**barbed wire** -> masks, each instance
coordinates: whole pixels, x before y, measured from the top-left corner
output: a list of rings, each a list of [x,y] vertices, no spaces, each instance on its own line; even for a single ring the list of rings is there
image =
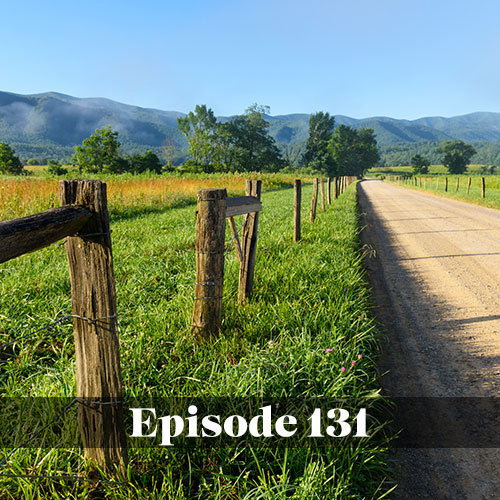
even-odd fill
[[[80,398],[76,397],[68,404],[49,422],[12,450],[5,458],[0,461],[0,470],[12,456],[21,449],[25,447],[43,432],[57,422],[73,408],[77,403],[87,405],[101,405],[120,404],[124,402],[120,400],[118,401],[103,402],[97,401],[88,401],[84,398]],[[36,479],[47,479],[63,481],[84,482],[91,482],[97,484],[119,485],[128,484],[128,481],[116,481],[88,478],[80,476],[50,475],[28,474],[12,474],[0,472],[0,477],[13,478]]]
[[[93,319],[77,315],[67,315],[38,329],[34,331],[24,335],[18,337],[10,341],[0,345],[0,352],[6,347],[15,344],[20,341],[24,339],[29,338],[40,332],[53,328],[53,327],[64,323],[74,318],[79,319],[93,323],[104,320],[116,318],[117,314],[111,316],[101,317]]]

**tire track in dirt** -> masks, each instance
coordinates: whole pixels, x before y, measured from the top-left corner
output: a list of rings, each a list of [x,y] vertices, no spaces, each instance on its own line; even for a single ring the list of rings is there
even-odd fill
[[[384,390],[392,396],[459,397],[498,397],[500,392],[500,211],[485,208],[414,191],[377,181],[364,181],[358,184],[359,203],[365,228],[362,234],[363,242],[374,247],[377,257],[366,259],[374,295],[377,317],[384,327],[387,339],[380,363]],[[394,455],[401,472],[400,486],[393,497],[399,499],[500,499],[500,449],[460,448],[434,449],[398,449]],[[456,414],[456,428],[466,432],[470,423]]]

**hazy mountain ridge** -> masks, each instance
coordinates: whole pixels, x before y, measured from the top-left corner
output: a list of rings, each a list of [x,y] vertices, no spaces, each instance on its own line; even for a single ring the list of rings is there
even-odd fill
[[[0,141],[11,143],[22,157],[41,155],[51,157],[58,151],[66,157],[71,154],[72,148],[100,127],[108,125],[119,132],[124,152],[129,153],[149,149],[160,152],[165,148],[176,149],[178,158],[187,152],[187,139],[177,130],[177,118],[186,114],[180,112],[160,110],[129,105],[103,98],[79,98],[54,92],[30,95],[23,95],[0,91]],[[356,128],[365,127],[374,128],[380,146],[404,143],[413,143],[448,140],[456,138],[466,141],[500,142],[500,113],[479,112],[450,118],[438,117],[426,117],[415,120],[403,120],[386,117],[376,117],[357,119],[341,115],[335,115],[336,124],[350,125]],[[279,143],[300,144],[307,140],[309,114],[290,114],[266,117],[270,124],[270,133]],[[222,121],[227,121],[232,117],[218,117]]]

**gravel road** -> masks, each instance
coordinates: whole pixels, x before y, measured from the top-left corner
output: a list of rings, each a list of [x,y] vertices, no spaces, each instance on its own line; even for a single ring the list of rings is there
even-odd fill
[[[358,184],[359,201],[364,227],[362,241],[375,249],[375,256],[366,259],[374,294],[377,318],[384,327],[387,339],[380,362],[380,371],[388,373],[381,378],[384,389],[390,396],[447,397],[475,397],[498,398],[500,387],[500,211],[442,198],[373,180],[365,180]],[[397,449],[394,455],[401,474],[400,486],[392,498],[403,499],[477,499],[500,500],[500,448],[428,448],[424,449]],[[467,432],[472,424],[457,411],[454,428]]]

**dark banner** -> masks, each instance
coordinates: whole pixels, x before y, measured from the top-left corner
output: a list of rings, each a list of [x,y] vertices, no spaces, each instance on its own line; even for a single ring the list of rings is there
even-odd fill
[[[82,446],[80,427],[86,425],[87,447],[100,447],[104,430],[88,429],[93,421],[124,422],[124,431],[129,447],[193,448],[198,447],[260,447],[321,448],[351,445],[368,440],[389,448],[500,448],[500,398],[395,398],[391,401],[378,397],[357,400],[316,398],[303,399],[219,398],[145,398],[120,401],[64,398],[27,398],[0,398],[2,425],[0,429],[0,447],[11,449],[16,447],[65,448]]]

